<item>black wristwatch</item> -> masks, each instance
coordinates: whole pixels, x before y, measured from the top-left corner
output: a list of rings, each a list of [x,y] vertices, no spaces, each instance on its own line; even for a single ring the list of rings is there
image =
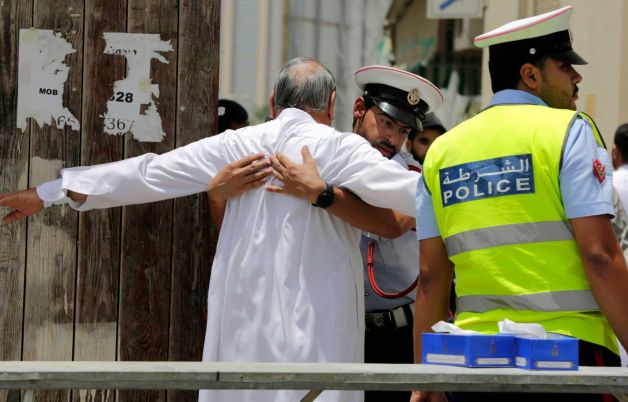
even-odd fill
[[[321,192],[318,196],[315,203],[312,204],[313,206],[321,208],[327,208],[332,205],[335,199],[334,188],[330,185],[326,183],[326,189]]]

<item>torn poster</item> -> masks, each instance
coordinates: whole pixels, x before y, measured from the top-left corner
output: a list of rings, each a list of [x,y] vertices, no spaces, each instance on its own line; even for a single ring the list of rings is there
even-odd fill
[[[19,42],[18,100],[17,115],[17,127],[23,131],[27,129],[27,118],[33,118],[40,127],[51,124],[51,120],[55,122],[57,128],[61,129],[68,125],[73,130],[80,131],[80,124],[78,120],[63,104],[64,85],[68,77],[69,67],[63,62],[66,56],[76,51],[61,35],[50,30],[31,29],[20,29]]]
[[[107,111],[101,116],[104,120],[104,129],[106,133],[116,135],[131,132],[136,140],[146,142],[160,142],[165,135],[155,99],[159,97],[159,86],[151,83],[150,72],[151,59],[155,58],[163,63],[169,63],[159,52],[173,51],[170,41],[162,41],[159,34],[112,33],[108,32],[103,34],[106,43],[104,53],[125,56],[127,63],[127,70],[125,79],[115,82],[113,88],[113,94],[107,103]]]

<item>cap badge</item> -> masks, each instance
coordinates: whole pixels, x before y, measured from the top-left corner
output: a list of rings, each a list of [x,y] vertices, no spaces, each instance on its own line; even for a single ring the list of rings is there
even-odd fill
[[[407,96],[407,100],[409,104],[413,106],[418,104],[421,98],[420,99],[420,94],[419,90],[416,88],[408,92]]]

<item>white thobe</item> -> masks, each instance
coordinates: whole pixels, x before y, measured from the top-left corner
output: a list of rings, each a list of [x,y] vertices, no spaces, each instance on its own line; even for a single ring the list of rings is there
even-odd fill
[[[613,186],[618,195],[623,207],[625,212],[628,212],[628,164],[623,164],[614,171],[612,176],[613,182]],[[621,344],[622,343],[618,342],[620,351],[621,362],[622,366],[628,366],[628,354]],[[626,240],[620,238],[620,242],[624,247],[622,240]],[[625,257],[628,251],[628,250],[624,250]]]
[[[622,165],[614,171],[612,176],[613,180],[613,186],[619,197],[621,201],[625,211],[628,212],[628,164]]]
[[[359,247],[360,231],[303,199],[269,192],[259,187],[228,202],[214,260],[208,298],[208,318],[203,360],[226,362],[363,362],[364,307],[362,262]],[[415,215],[415,193],[419,176],[402,168],[398,163],[388,160],[358,135],[338,132],[328,126],[318,124],[304,111],[287,108],[273,121],[210,137],[162,155],[150,154],[113,163],[87,168],[66,169],[62,171],[61,188],[89,195],[87,201],[77,209],[84,210],[160,200],[205,191],[207,184],[224,165],[257,152],[282,153],[295,162],[302,163],[301,148],[307,145],[316,161],[321,177],[329,184],[349,189],[370,204],[394,209],[411,216]],[[231,391],[200,391],[200,401],[299,401],[307,391]],[[363,392],[325,391],[316,401],[361,401]],[[37,190],[40,195],[51,194],[56,190],[43,186]]]

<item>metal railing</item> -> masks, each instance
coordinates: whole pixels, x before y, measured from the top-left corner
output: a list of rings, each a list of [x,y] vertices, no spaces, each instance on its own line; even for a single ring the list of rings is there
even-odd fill
[[[582,367],[577,371],[530,371],[514,368],[469,368],[446,366],[411,364],[354,364],[332,363],[212,363],[190,362],[151,362],[5,361],[0,363],[0,389],[188,389],[278,389],[311,390],[302,401],[313,401],[323,390],[407,390],[418,389],[436,391],[601,393],[612,393],[621,396],[628,393],[628,368],[614,367]]]

